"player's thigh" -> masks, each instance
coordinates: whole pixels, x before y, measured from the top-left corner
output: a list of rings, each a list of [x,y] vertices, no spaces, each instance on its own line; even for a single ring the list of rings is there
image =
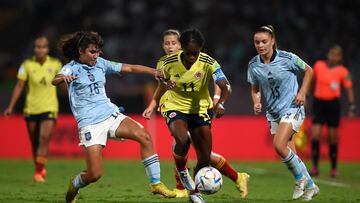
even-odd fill
[[[191,135],[192,139],[192,142],[196,151],[198,151],[201,153],[205,153],[210,155],[212,148],[212,136],[211,129],[209,125],[203,125],[190,130]]]
[[[87,171],[94,174],[101,174],[102,172],[102,154],[103,146],[99,144],[98,144],[87,147],[83,147],[85,148],[85,154],[87,166]]]
[[[189,114],[186,114],[179,111],[174,110],[170,110],[170,111],[163,112],[163,115],[165,119],[166,123],[171,134],[175,139],[176,142],[187,140],[189,139],[188,136],[188,126]]]
[[[188,127],[187,122],[182,119],[176,119],[169,123],[168,127],[170,131],[176,142],[176,143],[189,144],[190,144],[191,141],[188,132]]]
[[[292,136],[295,132],[293,129],[292,124],[290,123],[284,122],[280,122],[278,126],[277,130],[273,138],[273,145],[277,148],[281,149],[287,146],[289,141],[290,141]]]
[[[118,138],[130,139],[136,141],[140,142],[140,141],[151,139],[151,136],[141,124],[129,117],[126,117],[120,124],[116,130],[115,132],[115,136]]]
[[[35,138],[39,131],[39,127],[37,121],[26,121],[27,130],[29,135],[31,139],[31,140]]]
[[[47,120],[43,120],[39,122],[40,124],[40,136],[46,138],[50,138],[53,130],[55,126],[56,121],[53,119],[45,119]]]

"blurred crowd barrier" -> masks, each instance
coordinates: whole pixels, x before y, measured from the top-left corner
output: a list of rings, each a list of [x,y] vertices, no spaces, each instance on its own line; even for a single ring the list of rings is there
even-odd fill
[[[213,124],[213,150],[221,154],[228,159],[237,160],[276,160],[278,157],[273,149],[267,122],[264,117],[244,116],[226,116],[220,119],[214,119]],[[22,115],[10,117],[0,117],[1,141],[0,158],[31,158],[31,148],[24,121]],[[50,156],[62,158],[74,158],[83,156],[82,147],[78,146],[78,136],[76,123],[72,115],[59,115],[55,132],[50,143],[49,150]],[[172,138],[162,117],[154,117],[150,120],[146,120],[139,115],[131,115],[132,118],[140,122],[152,135],[158,154],[161,159],[172,159]],[[355,119],[350,121],[343,118],[340,128],[339,157],[339,161],[360,161],[360,150],[358,150],[358,134],[356,133],[360,124],[360,119]],[[139,145],[131,140],[126,140],[123,142],[111,141],[108,142],[103,154],[105,158],[118,159],[140,159]],[[298,151],[304,158],[310,158],[310,145],[306,144],[303,148],[299,148]],[[321,156],[327,159],[327,145],[321,146]],[[308,131],[310,127],[310,120],[307,120],[304,126],[307,126],[302,130]],[[192,149],[190,153],[190,158],[194,158],[195,154]],[[305,133],[309,141],[309,133]],[[322,141],[326,141],[325,135]]]

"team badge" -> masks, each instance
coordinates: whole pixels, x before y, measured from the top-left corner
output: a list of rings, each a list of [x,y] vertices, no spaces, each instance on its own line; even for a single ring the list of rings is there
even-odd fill
[[[86,132],[85,135],[85,140],[87,141],[91,140],[91,133],[90,132]]]
[[[169,114],[169,118],[173,118],[177,115],[176,112],[172,112]]]
[[[54,72],[52,67],[49,67],[48,70],[49,73],[52,74]]]
[[[199,71],[200,72],[196,72],[195,75],[196,78],[199,79],[203,77],[203,73]]]
[[[87,75],[90,81],[93,82],[95,81],[95,79],[94,75],[89,72],[88,71],[88,75]]]

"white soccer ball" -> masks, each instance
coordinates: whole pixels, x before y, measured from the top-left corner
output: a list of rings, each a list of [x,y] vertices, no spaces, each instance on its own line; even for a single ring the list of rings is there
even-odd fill
[[[219,191],[221,187],[223,182],[221,173],[215,168],[213,167],[209,166],[203,168],[198,171],[195,177],[195,183],[196,187],[201,193],[206,194],[213,194]]]

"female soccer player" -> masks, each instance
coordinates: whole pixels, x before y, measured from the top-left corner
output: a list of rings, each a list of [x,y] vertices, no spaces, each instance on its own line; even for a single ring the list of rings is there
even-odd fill
[[[62,66],[61,62],[57,59],[49,56],[49,50],[48,39],[42,36],[35,39],[34,57],[25,60],[20,67],[17,76],[18,80],[13,92],[9,105],[4,112],[5,117],[11,114],[25,86],[27,86],[27,91],[24,109],[25,120],[32,148],[32,153],[35,166],[35,172],[33,176],[33,181],[43,183],[45,182],[46,171],[45,166],[47,159],[48,151],[48,147],[55,124],[58,112],[58,102],[56,88],[51,83],[51,81]]]
[[[80,188],[98,180],[102,175],[102,151],[106,144],[107,138],[118,139],[128,139],[136,141],[140,144],[140,152],[150,184],[150,188],[152,193],[160,194],[166,197],[175,197],[175,193],[168,189],[160,180],[160,164],[152,142],[151,135],[144,129],[142,125],[119,112],[118,108],[115,104],[111,103],[105,92],[105,75],[115,73],[123,72],[152,75],[156,77],[161,77],[161,72],[145,66],[120,63],[107,60],[99,56],[103,41],[100,35],[95,32],[88,31],[84,32],[77,32],[63,37],[59,43],[59,48],[62,53],[70,62],[64,66],[52,82],[55,86],[66,81],[69,91],[69,98],[72,111],[78,123],[79,133],[80,145],[84,146],[87,168],[85,171],[81,172],[75,177],[71,178],[68,190],[66,196],[66,201],[70,202],[74,200]]]
[[[190,193],[189,197],[191,202],[205,202],[200,194],[195,188],[194,182],[190,175],[186,166],[187,160],[187,155],[191,142],[193,145],[197,155],[198,161],[194,171],[194,175],[201,168],[210,165],[210,156],[212,148],[211,122],[212,114],[212,106],[213,106],[208,87],[212,77],[214,77],[217,85],[221,88],[221,96],[214,108],[215,117],[219,118],[223,115],[225,110],[224,105],[231,93],[231,86],[222,71],[220,66],[216,61],[206,54],[201,52],[204,44],[204,38],[200,31],[196,29],[190,29],[183,32],[180,37],[180,42],[183,49],[177,53],[167,57],[164,61],[162,70],[164,74],[164,78],[168,89],[161,99],[163,102],[160,107],[160,109],[165,119],[171,134],[175,139],[176,143],[173,150],[176,168],[179,174],[181,182]],[[155,100],[159,101],[160,97]],[[190,141],[189,132],[191,136]]]
[[[211,152],[210,158],[210,162],[211,166],[215,167],[223,174],[231,179],[235,183],[236,187],[239,191],[242,198],[246,197],[248,193],[247,185],[249,180],[249,175],[245,173],[238,173],[223,156],[213,152]],[[176,54],[181,49],[180,38],[180,34],[178,30],[170,29],[164,32],[163,35],[162,47],[166,55],[160,58],[157,64],[157,68],[160,69],[162,68],[165,60],[168,57],[172,54]],[[167,96],[163,94],[167,94],[165,89],[159,81],[156,93],[153,98],[149,105],[143,113],[143,116],[148,119],[150,119],[150,117],[155,108],[162,105]],[[176,193],[176,197],[188,197],[187,191],[182,184],[180,180],[177,172],[175,170],[176,187],[173,191]],[[216,104],[221,94],[221,90],[215,83],[215,93],[213,99],[213,103]],[[159,106],[155,98],[160,98],[160,104]]]
[[[312,68],[296,55],[285,51],[277,50],[274,28],[270,25],[260,27],[255,31],[254,38],[254,45],[258,53],[258,55],[251,59],[248,66],[248,80],[251,84],[251,92],[255,114],[259,114],[262,108],[261,99],[261,92],[264,96],[267,104],[267,109],[266,116],[269,124],[275,150],[281,158],[284,163],[293,175],[296,181],[293,199],[298,199],[302,197],[305,200],[310,200],[319,193],[319,188],[313,181],[308,173],[306,167],[299,157],[296,155],[292,141],[292,137],[299,129],[305,118],[304,106],[307,91],[311,82],[312,72]],[[300,89],[298,89],[297,76],[297,72],[304,72],[304,77]]]
[[[316,177],[319,173],[318,164],[320,152],[320,143],[319,143],[322,127],[322,125],[327,124],[328,128],[329,154],[331,162],[331,166],[330,177],[337,177],[337,165],[338,143],[338,129],[340,121],[340,106],[341,86],[342,85],[346,91],[349,105],[348,112],[349,118],[354,118],[356,107],[351,77],[349,72],[343,64],[342,48],[337,44],[329,49],[326,61],[322,60],[317,61],[314,66],[314,78],[313,80],[315,85],[314,92],[314,96],[312,112],[313,112],[312,131],[312,158],[313,166],[310,174]]]

